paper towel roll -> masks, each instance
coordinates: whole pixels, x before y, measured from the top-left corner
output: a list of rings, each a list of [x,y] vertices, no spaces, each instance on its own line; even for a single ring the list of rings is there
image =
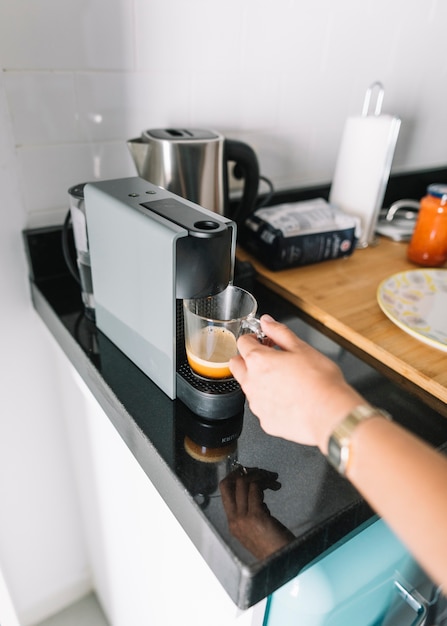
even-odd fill
[[[361,248],[373,243],[375,227],[382,204],[388,180],[401,123],[399,118],[389,115],[366,115],[348,118],[345,125],[329,197],[329,201],[345,212],[360,218],[362,230],[357,246]]]

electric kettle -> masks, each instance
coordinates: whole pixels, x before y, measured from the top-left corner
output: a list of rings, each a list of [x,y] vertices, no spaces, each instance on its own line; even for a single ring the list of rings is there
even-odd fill
[[[260,177],[257,157],[251,147],[242,142],[225,138],[219,133],[212,130],[194,129],[169,129],[145,130],[139,138],[129,140],[127,143],[140,177],[148,181],[214,212],[226,216],[241,225],[254,210],[257,197]],[[236,208],[230,209],[228,177],[228,163],[234,163],[234,177],[244,180],[242,199]]]

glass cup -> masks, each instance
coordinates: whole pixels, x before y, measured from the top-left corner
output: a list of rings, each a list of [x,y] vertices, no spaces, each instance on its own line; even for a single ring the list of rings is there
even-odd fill
[[[68,190],[70,206],[70,213],[73,230],[74,243],[76,248],[77,264],[82,299],[85,309],[86,316],[95,321],[95,304],[93,291],[92,274],[88,238],[84,194],[85,182],[72,187]]]
[[[184,312],[185,342],[188,363],[195,374],[208,379],[224,379],[233,377],[229,368],[229,360],[237,354],[236,340],[243,334],[254,333],[260,341],[264,338],[259,320],[255,316],[258,304],[252,294],[238,287],[228,286],[224,291],[212,296],[195,299],[187,299],[183,300]]]

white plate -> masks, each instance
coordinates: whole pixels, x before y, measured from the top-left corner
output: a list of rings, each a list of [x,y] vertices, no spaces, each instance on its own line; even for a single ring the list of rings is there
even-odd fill
[[[447,352],[447,270],[425,269],[402,272],[394,275],[383,281],[379,286],[377,293],[377,298],[379,305],[383,311],[397,326],[417,339],[431,346]]]

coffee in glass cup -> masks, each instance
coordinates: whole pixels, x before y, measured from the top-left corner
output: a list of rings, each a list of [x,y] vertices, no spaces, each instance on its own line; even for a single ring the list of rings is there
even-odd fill
[[[199,376],[209,379],[219,380],[233,377],[229,368],[229,360],[237,354],[237,340],[240,335],[248,332],[255,333],[259,339],[263,337],[259,321],[255,316],[258,304],[252,294],[240,288],[231,285],[221,292],[212,296],[201,298],[184,300],[185,347],[188,362],[193,372]]]

